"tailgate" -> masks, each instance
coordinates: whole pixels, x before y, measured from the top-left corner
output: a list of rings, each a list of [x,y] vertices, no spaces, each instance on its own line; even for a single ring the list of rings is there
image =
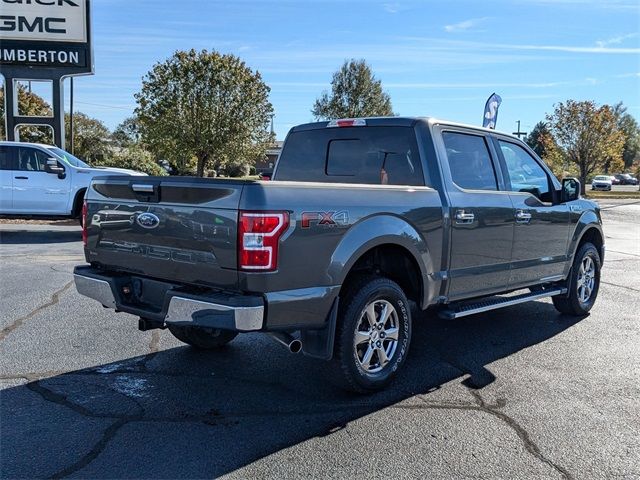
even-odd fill
[[[236,290],[238,284],[236,239],[238,207],[243,188],[248,181],[205,179],[186,177],[99,177],[93,181],[87,195],[87,225],[88,239],[85,254],[90,263],[110,270],[134,273],[180,283],[196,284]]]

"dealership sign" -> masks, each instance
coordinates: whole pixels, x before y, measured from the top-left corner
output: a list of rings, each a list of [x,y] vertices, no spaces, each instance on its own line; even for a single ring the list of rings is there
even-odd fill
[[[0,65],[53,68],[66,70],[68,74],[93,73],[93,61],[91,53],[90,8],[88,0],[0,0]]]

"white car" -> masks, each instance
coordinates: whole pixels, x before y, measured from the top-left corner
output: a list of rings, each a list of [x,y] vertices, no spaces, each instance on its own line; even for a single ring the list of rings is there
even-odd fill
[[[19,217],[60,217],[79,218],[85,191],[94,177],[102,175],[117,175],[138,176],[147,174],[131,170],[106,167],[93,167],[60,148],[49,145],[19,142],[0,142],[0,215]]]
[[[612,181],[610,176],[606,175],[597,175],[592,181],[591,190],[600,190],[611,191],[612,187]]]

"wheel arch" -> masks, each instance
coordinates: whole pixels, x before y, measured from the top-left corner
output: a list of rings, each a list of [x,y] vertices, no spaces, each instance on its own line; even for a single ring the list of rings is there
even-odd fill
[[[81,215],[83,201],[86,193],[87,189],[86,187],[79,189],[76,193],[73,200],[71,215],[75,218]]]
[[[424,239],[413,226],[401,218],[390,215],[377,215],[366,219],[351,227],[334,251],[329,269],[329,275],[336,284],[345,285],[350,277],[361,271],[381,273],[395,281],[405,290],[405,294],[424,309],[439,290],[429,275],[434,270],[429,249]]]
[[[604,262],[605,249],[604,236],[599,216],[594,211],[588,211],[581,216],[575,229],[570,242],[569,252],[571,252],[571,259],[573,259],[581,245],[588,241],[594,244],[600,256],[601,263]]]

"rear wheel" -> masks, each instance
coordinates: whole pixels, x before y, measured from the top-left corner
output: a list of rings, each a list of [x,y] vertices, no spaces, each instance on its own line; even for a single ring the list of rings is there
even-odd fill
[[[239,333],[220,329],[209,329],[189,326],[169,325],[168,329],[177,339],[198,349],[214,349],[222,347],[233,340]]]
[[[389,279],[376,277],[362,277],[349,286],[342,298],[336,332],[335,352],[333,361],[339,382],[343,388],[360,393],[372,392],[383,388],[389,384],[405,361],[408,353],[411,336],[411,311],[406,296],[398,285]]]
[[[568,296],[556,296],[552,297],[553,303],[557,310],[566,314],[578,316],[586,315],[594,305],[599,289],[601,263],[597,248],[592,244],[588,242],[581,246],[576,255],[573,262],[572,269],[569,279],[569,289]]]

